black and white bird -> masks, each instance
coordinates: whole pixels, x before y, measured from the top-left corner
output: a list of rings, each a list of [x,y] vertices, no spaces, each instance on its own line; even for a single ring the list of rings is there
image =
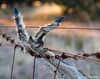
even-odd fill
[[[41,55],[42,53],[42,55],[46,54],[50,56],[54,56],[56,55],[52,52],[48,51],[44,48],[43,49],[44,43],[43,39],[47,34],[47,33],[58,27],[60,23],[61,23],[64,18],[64,16],[61,17],[57,19],[52,23],[48,25],[47,25],[44,27],[40,28],[39,33],[38,31],[34,37],[33,37],[28,34],[25,28],[25,26],[23,22],[23,18],[20,12],[15,8],[14,10],[15,24],[16,22],[18,36],[21,43],[26,51],[27,52],[31,55],[34,56],[32,55],[37,54]],[[65,79],[87,79],[82,73],[80,73],[76,67],[71,65],[66,64],[62,62],[61,63],[59,66],[61,73],[64,73],[68,78]],[[44,59],[46,60],[53,65],[56,66],[58,65],[57,60],[53,59]],[[70,78],[69,77],[70,75]]]
[[[61,17],[57,19],[52,23],[40,28],[40,30],[36,33],[34,37],[30,36],[27,32],[25,28],[25,26],[23,22],[23,17],[19,11],[15,8],[14,11],[15,20],[17,28],[18,35],[20,40],[24,45],[24,47],[28,48],[29,48],[28,45],[29,46],[34,50],[35,49],[39,49],[43,50],[44,43],[43,39],[47,34],[49,32],[58,27],[64,18],[64,16]],[[27,47],[25,46],[27,45]]]

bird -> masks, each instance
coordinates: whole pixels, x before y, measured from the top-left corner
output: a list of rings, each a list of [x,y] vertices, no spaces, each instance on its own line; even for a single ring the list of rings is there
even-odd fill
[[[24,47],[27,49],[28,48],[32,48],[30,50],[34,51],[33,52],[33,53],[37,53],[37,51],[37,50],[41,50],[39,51],[38,52],[42,53],[40,52],[44,52],[44,47],[43,49],[44,45],[44,39],[43,41],[44,38],[47,34],[48,33],[58,27],[59,27],[60,24],[64,18],[64,16],[62,16],[54,21],[53,23],[48,24],[45,26],[41,27],[39,31],[36,33],[34,37],[28,34],[27,30],[26,32],[25,24],[24,24],[22,15],[17,8],[14,8],[14,13],[16,26],[19,39]],[[51,55],[53,55],[52,53]]]
[[[44,46],[44,42],[43,40],[46,35],[51,31],[57,28],[57,26],[58,28],[60,24],[64,18],[64,16],[62,16],[54,21],[53,23],[48,24],[44,27],[41,27],[39,31],[36,33],[34,37],[28,34],[28,32],[26,30],[25,25],[23,21],[23,18],[21,14],[16,7],[15,9],[14,7],[14,12],[15,20],[17,31],[19,38],[20,41],[26,51],[32,56],[39,54],[37,55],[43,55],[41,56],[45,55],[48,57],[46,58],[44,58],[44,59],[55,67],[58,65],[57,60],[52,58],[53,59],[47,59],[47,58],[51,57],[55,57],[56,54],[52,53],[54,52],[49,51],[45,48],[42,46]],[[62,62],[59,62],[62,64],[59,64],[60,72],[61,73],[65,73],[65,75],[68,75],[69,73],[68,79],[69,77],[69,76],[73,79],[87,79],[83,74],[79,72],[77,68],[71,65],[66,64]]]

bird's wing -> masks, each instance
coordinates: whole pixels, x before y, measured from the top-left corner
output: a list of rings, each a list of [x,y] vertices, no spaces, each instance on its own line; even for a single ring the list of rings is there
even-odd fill
[[[21,14],[16,7],[15,9],[14,7],[14,14],[16,26],[18,33],[19,39],[22,41],[27,41],[29,38],[29,36],[25,28],[25,25],[23,21],[23,18]]]
[[[38,33],[37,31],[37,35],[36,33],[35,38],[40,39],[41,39],[49,32],[56,28],[57,28],[64,18],[64,16],[63,16],[59,18],[54,21],[54,23],[50,24],[45,27],[41,27],[39,31]]]

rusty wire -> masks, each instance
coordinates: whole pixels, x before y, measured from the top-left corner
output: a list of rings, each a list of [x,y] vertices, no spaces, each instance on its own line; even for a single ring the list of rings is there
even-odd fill
[[[61,53],[63,55],[61,56],[63,59],[70,58],[77,59],[81,59],[89,61],[92,61],[98,64],[100,64],[100,60],[95,58],[89,58],[89,57],[94,55],[91,54],[87,57],[86,55],[85,57],[83,53],[83,55],[73,54],[66,52],[65,52],[58,50],[48,48],[49,51],[57,53]]]
[[[66,59],[66,58],[73,58],[73,59],[83,59],[83,60],[87,60],[88,62],[90,60],[97,63],[100,64],[100,60],[99,59],[100,59],[100,53],[92,53],[92,54],[83,53],[82,55],[72,54],[67,52],[63,52],[63,51],[55,50],[55,49],[46,48],[48,49],[48,51],[50,51],[56,54],[56,53],[62,54],[62,56],[59,56],[59,55],[55,55],[55,57],[54,58],[59,59],[61,57],[61,58]],[[7,36],[7,34],[4,34],[4,33],[2,34],[2,33],[0,33],[4,39],[5,39],[10,42],[11,44],[19,46],[21,48],[21,50],[23,50],[23,47],[22,46],[15,43],[15,40],[14,39],[13,40],[11,36]],[[38,57],[38,58],[52,58],[52,57],[50,57],[47,55],[40,56],[40,55],[35,55],[36,57]],[[95,56],[96,58],[90,58],[90,56]],[[7,45],[10,45],[10,44],[7,44]],[[0,44],[1,46],[2,44]],[[97,58],[97,59],[96,59]]]
[[[71,58],[76,59],[81,59],[89,61],[90,59],[93,63],[94,62],[98,64],[100,64],[100,59],[99,61],[100,57],[100,53],[89,54],[85,53],[81,55],[73,54],[66,52],[65,52],[58,50],[47,48],[49,52],[50,51],[54,53],[55,53],[55,57],[52,57],[59,60],[55,71],[54,74],[54,78],[52,79],[56,79],[57,71],[58,71],[61,59]],[[23,50],[23,47],[15,43],[15,42],[14,38],[13,40],[11,36],[7,36],[7,34],[0,32],[0,35],[3,35],[1,36],[15,46],[14,49],[14,51],[12,61],[11,70],[10,79],[13,79],[13,74],[15,61],[16,51],[17,46],[18,47],[22,48],[20,49]],[[73,30],[100,30],[100,28],[98,27],[75,27],[77,28],[71,27],[66,27],[62,26],[62,27],[55,28],[57,29],[61,30],[59,29]],[[48,56],[49,55],[42,55],[44,56],[38,55],[34,55],[34,60],[33,65],[34,63],[33,68],[33,72],[32,79],[35,79],[35,72],[36,62],[36,58],[53,58]],[[42,27],[34,26],[36,27],[30,26],[25,27],[28,28],[40,28]],[[91,56],[95,56],[97,58],[88,58]],[[60,53],[62,55],[56,55],[56,53]],[[10,28],[14,28],[14,26],[10,26],[12,27],[9,27]],[[1,47],[3,45],[1,44],[0,44]],[[5,26],[7,27],[9,26]]]
[[[55,71],[54,78],[52,79],[55,79],[57,74],[57,72],[59,69],[59,67],[61,59],[72,58],[78,60],[76,59],[81,59],[94,62],[98,64],[100,64],[100,59],[99,61],[100,57],[100,53],[99,52],[90,54],[85,53],[81,54],[77,55],[79,54],[73,54],[66,52],[65,52],[58,50],[47,48],[49,52],[50,51],[54,53],[55,53],[55,57],[54,55],[54,57],[50,57],[49,55],[45,55],[47,54],[40,56],[42,55],[34,55],[35,58],[34,59],[33,72],[32,78],[35,79],[35,69],[36,65],[35,67],[36,62],[36,58],[48,58],[46,59],[50,58],[54,58],[59,60]],[[7,39],[5,40],[10,42],[11,43],[6,45],[10,45],[10,44],[15,46],[14,49],[13,58],[11,68],[11,72],[10,79],[13,79],[13,74],[14,68],[15,58],[16,52],[15,51],[17,47],[20,47],[22,51],[23,49],[24,48],[20,45],[15,43],[15,42],[14,38],[13,40],[11,36],[7,36],[7,34],[1,33],[0,34],[4,39]],[[97,58],[92,58],[89,56],[94,56]],[[61,55],[57,55],[56,53],[59,53]],[[0,44],[1,47],[3,45],[1,44]]]

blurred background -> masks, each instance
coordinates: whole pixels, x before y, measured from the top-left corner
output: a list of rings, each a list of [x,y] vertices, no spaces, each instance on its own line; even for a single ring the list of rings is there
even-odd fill
[[[42,20],[53,19],[56,17],[63,15],[67,16],[66,17],[66,20],[77,21],[85,21],[89,20],[96,21],[100,20],[100,1],[98,0],[69,0],[71,1],[67,0],[61,0],[63,1],[57,0],[1,0],[0,3],[0,16],[1,14],[0,18],[11,18],[12,14],[12,9],[15,7],[19,8],[23,14],[24,16],[24,18],[31,19],[36,19],[34,20],[39,19],[40,21],[42,17]]]
[[[12,36],[16,41],[17,42],[18,40],[15,28],[15,25],[13,17],[13,8],[18,8],[21,12],[24,18],[24,23],[25,23],[27,27],[30,26],[34,27],[39,26],[44,26],[44,25],[52,22],[57,18],[63,15],[66,17],[60,26],[60,27],[73,28],[83,28],[87,27],[91,28],[94,27],[99,28],[100,26],[100,0],[0,0],[0,31],[4,33],[6,33]],[[74,29],[70,30],[66,29],[56,29],[54,30],[48,34],[45,40],[45,47],[53,48],[54,49],[58,49],[64,51],[68,51],[72,53],[80,53],[81,51],[87,53],[91,53],[100,52],[100,30],[96,30],[78,29]],[[14,75],[14,79],[32,79],[32,73],[33,61],[33,57],[27,54],[23,54],[19,49],[17,51],[15,64]],[[1,46],[0,49],[0,79],[9,79],[10,75],[12,58],[13,51],[13,47],[11,46]],[[100,66],[97,64],[92,62],[88,62],[84,60],[78,60],[77,62],[73,60],[69,61],[73,63],[79,69],[86,75],[91,79],[100,79]],[[37,71],[35,75],[35,78],[38,79],[52,79],[54,74],[53,71],[56,69],[42,59],[37,59]],[[34,34],[40,29],[35,28],[27,28],[29,34],[34,36]],[[0,41],[1,43],[5,43],[6,41],[1,37],[0,36]],[[58,74],[58,76],[57,79],[61,79]],[[14,25],[14,29],[9,27],[13,27]],[[70,60],[69,58],[68,61]]]

